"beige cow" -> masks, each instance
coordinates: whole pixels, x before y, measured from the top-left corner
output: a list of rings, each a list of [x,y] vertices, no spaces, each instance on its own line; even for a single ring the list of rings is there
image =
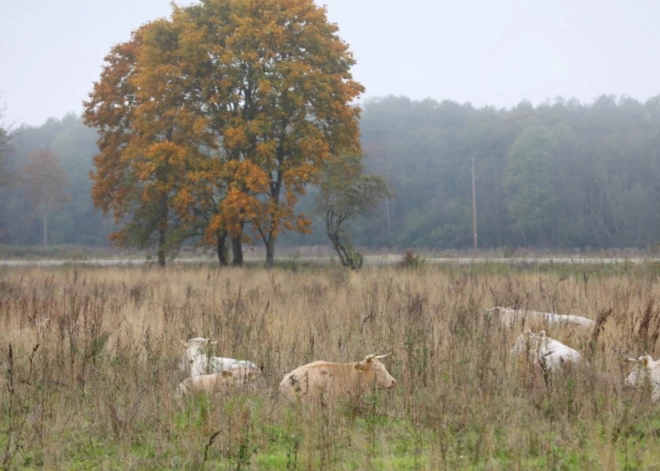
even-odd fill
[[[322,398],[331,400],[343,397],[355,397],[359,396],[373,385],[381,389],[391,389],[398,383],[389,373],[380,360],[388,355],[370,354],[363,361],[350,363],[335,363],[323,361],[318,361],[301,366],[285,375],[279,386],[280,393],[287,399],[291,401],[300,401],[308,403],[316,402]]]
[[[232,388],[250,383],[261,377],[261,373],[259,369],[247,367],[236,367],[229,370],[225,370],[220,373],[214,374],[206,374],[190,377],[182,381],[179,385],[177,391],[177,396],[182,397],[192,392],[199,391],[210,395],[215,393],[224,392]]]

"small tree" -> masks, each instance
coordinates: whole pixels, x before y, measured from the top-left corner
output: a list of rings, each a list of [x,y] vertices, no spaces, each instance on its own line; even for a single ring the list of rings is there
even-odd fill
[[[316,200],[316,210],[324,219],[327,234],[340,259],[343,266],[355,269],[361,268],[363,263],[363,255],[353,246],[350,234],[342,227],[346,222],[352,220],[358,216],[366,216],[370,214],[377,208],[381,201],[391,198],[393,195],[386,182],[383,178],[377,175],[364,175],[362,165],[359,157],[351,157],[328,162],[325,167],[321,179],[321,188]]]
[[[10,131],[2,122],[3,113],[1,109],[0,112],[0,186],[10,185],[12,178],[12,173],[9,167],[9,161],[8,157],[10,146]]]
[[[67,174],[62,170],[59,160],[49,148],[32,152],[27,158],[27,162],[23,167],[21,173],[21,179],[26,187],[29,196],[32,201],[35,213],[40,213],[42,221],[43,241],[44,247],[48,247],[48,224],[50,215],[53,210],[59,208],[64,203],[70,201],[71,197],[66,191],[69,181]]]

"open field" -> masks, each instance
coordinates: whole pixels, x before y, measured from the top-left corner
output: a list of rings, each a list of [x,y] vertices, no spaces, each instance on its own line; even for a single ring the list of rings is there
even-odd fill
[[[434,264],[449,264],[470,265],[477,264],[526,266],[535,265],[580,265],[645,264],[660,263],[660,258],[652,257],[635,257],[625,258],[568,256],[542,257],[474,257],[459,256],[455,257],[426,257],[422,259],[427,263]],[[58,259],[27,259],[0,260],[0,267],[49,267],[72,266],[112,267],[125,266],[156,265],[156,261],[150,258],[136,258],[118,257],[116,258]],[[337,258],[332,256],[312,257],[295,256],[287,258],[277,257],[276,263],[288,265],[318,266],[329,265],[339,265]],[[384,255],[368,255],[364,257],[364,266],[385,266],[398,264],[402,259],[401,255],[388,254]],[[214,256],[179,257],[168,262],[169,265],[218,265],[218,260]],[[248,255],[245,259],[246,264],[257,266],[264,265],[263,259]]]
[[[446,469],[521,470],[660,469],[660,410],[650,402],[650,391],[625,389],[622,382],[631,369],[626,359],[647,352],[656,358],[660,331],[660,296],[656,264],[615,264],[605,267],[559,265],[514,267],[502,264],[437,266],[429,264],[416,270],[381,267],[354,273],[330,267],[291,270],[219,269],[213,266],[178,265],[162,270],[149,266],[0,268],[0,465],[8,469],[324,469],[355,470]],[[399,383],[394,390],[377,392],[361,401],[331,405],[310,414],[282,401],[276,388],[285,372],[315,359],[348,362],[392,350],[385,364]],[[503,328],[483,311],[496,304],[590,317],[608,316],[600,335],[572,328],[544,326],[549,335],[581,351],[590,363],[551,376],[508,352],[523,327]],[[208,398],[199,395],[178,402],[173,393],[183,376],[176,367],[182,352],[179,340],[203,335],[218,340],[215,354],[252,360],[263,368],[263,388]]]

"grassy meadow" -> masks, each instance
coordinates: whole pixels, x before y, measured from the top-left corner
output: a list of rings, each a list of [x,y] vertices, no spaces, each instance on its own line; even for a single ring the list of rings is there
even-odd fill
[[[0,469],[33,469],[408,470],[589,470],[660,469],[660,410],[650,402],[650,391],[625,389],[622,382],[632,367],[626,359],[647,352],[656,358],[660,323],[660,290],[654,265],[570,266],[503,266],[485,264],[458,266],[422,266],[413,270],[386,266],[350,273],[335,267],[265,270],[260,268],[220,269],[213,266],[98,268],[0,268]],[[280,399],[276,388],[286,371],[315,360],[348,362],[391,351],[384,362],[398,382],[396,389],[366,395],[361,401],[336,403],[309,413]],[[510,346],[526,326],[504,329],[483,310],[498,305],[585,316],[603,323],[597,331],[545,326],[548,335],[581,351],[589,363],[548,376],[533,363],[509,355]],[[218,340],[214,355],[252,360],[263,368],[262,387],[210,397],[196,395],[179,402],[173,393],[184,376],[177,368],[183,349],[179,342],[198,335]]]

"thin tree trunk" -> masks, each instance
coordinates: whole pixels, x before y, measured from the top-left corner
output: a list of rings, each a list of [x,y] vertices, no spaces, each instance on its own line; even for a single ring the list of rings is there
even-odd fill
[[[271,183],[271,201],[277,209],[279,206],[279,198],[283,180],[282,164],[284,160],[284,156],[281,144],[277,151],[277,158],[280,168],[277,172],[277,177],[275,182]],[[275,216],[275,212],[269,215],[271,222],[268,234],[268,238],[266,242],[266,267],[271,269],[274,265],[274,257],[276,238],[273,227],[272,220]]]
[[[220,266],[228,266],[228,255],[227,248],[226,244],[227,232],[223,232],[217,235],[216,236],[217,243],[216,248]]]
[[[473,249],[476,253],[478,246],[477,216],[476,191],[475,163],[474,158],[472,156],[471,179],[472,201],[473,232]]]
[[[161,195],[160,206],[160,221],[158,233],[158,262],[160,267],[165,267],[166,263],[167,249],[167,242],[168,220],[168,197],[167,192]]]
[[[274,261],[275,245],[276,237],[271,233],[266,244],[266,267],[271,269],[274,265]]]
[[[48,239],[47,235],[48,231],[48,214],[47,205],[45,202],[43,205],[43,235],[44,247],[47,248],[48,246]]]
[[[232,255],[233,259],[232,264],[235,266],[242,266],[243,264],[242,236],[243,235],[238,235],[240,236],[232,237]]]
[[[158,263],[160,267],[165,267],[166,263],[166,234],[165,230],[159,230],[158,251]]]

